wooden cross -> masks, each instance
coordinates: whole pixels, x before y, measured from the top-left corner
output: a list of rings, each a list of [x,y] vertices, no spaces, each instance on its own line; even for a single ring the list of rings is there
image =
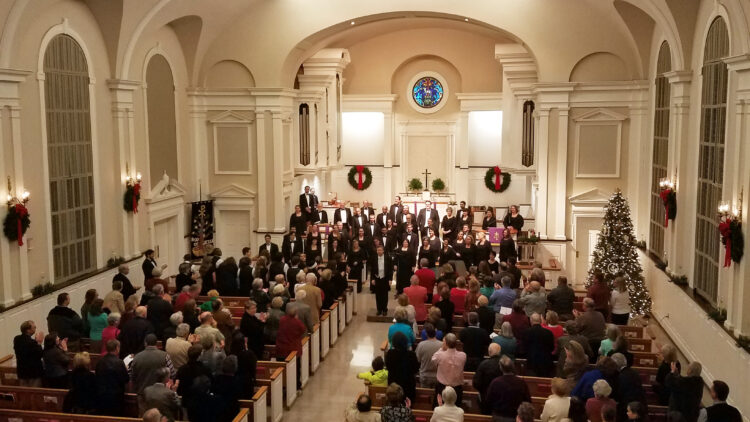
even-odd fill
[[[424,173],[423,173],[425,176],[425,184],[424,189],[427,190],[428,190],[428,175],[432,175],[431,174],[426,168]]]

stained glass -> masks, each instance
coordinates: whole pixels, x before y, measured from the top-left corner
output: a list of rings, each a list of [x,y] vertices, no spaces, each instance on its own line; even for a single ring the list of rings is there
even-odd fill
[[[436,79],[432,77],[423,77],[416,82],[412,90],[412,96],[417,105],[423,108],[432,108],[438,105],[443,98],[444,92],[442,84]]]

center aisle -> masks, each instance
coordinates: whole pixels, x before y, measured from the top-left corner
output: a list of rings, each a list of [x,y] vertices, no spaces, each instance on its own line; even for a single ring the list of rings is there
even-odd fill
[[[322,362],[303,390],[303,394],[297,398],[291,409],[284,412],[283,422],[294,422],[306,420],[343,420],[345,408],[356,399],[357,394],[364,391],[363,381],[356,378],[357,373],[369,370],[372,359],[380,353],[380,345],[387,334],[389,324],[366,322],[367,311],[375,306],[375,297],[364,289],[359,298],[358,313]],[[395,306],[395,300],[390,300],[389,309]]]

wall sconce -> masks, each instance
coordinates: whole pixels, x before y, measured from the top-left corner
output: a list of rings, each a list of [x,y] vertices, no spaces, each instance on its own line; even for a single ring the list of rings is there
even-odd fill
[[[669,178],[664,178],[659,181],[660,191],[659,195],[663,202],[665,209],[665,227],[668,227],[669,220],[673,220],[676,218],[677,210],[677,204],[675,187],[675,183]]]
[[[9,208],[15,205],[25,205],[30,199],[30,193],[27,191],[23,191],[20,198],[16,197],[17,196],[12,195],[13,190],[10,176],[8,176],[7,181],[7,205]]]
[[[737,204],[731,204],[727,201],[721,201],[718,207],[719,217],[718,229],[721,236],[721,241],[725,248],[724,267],[730,267],[732,261],[739,263],[742,257],[744,250],[744,241],[742,233],[741,220],[742,210],[743,190],[741,190]]]
[[[673,181],[667,178],[664,178],[660,180],[659,185],[662,190],[674,190],[675,184]]]
[[[743,190],[741,190],[736,204],[731,203],[728,201],[720,201],[718,207],[718,211],[720,219],[725,219],[740,220],[742,213]]]

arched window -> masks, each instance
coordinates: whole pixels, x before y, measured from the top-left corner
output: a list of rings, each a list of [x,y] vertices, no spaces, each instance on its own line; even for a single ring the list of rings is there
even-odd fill
[[[175,102],[175,91],[173,75],[169,63],[164,56],[156,54],[150,59],[146,71],[146,92],[148,123],[148,135],[150,183],[152,188],[161,181],[162,175],[166,172],[171,178],[179,179],[178,166]]]
[[[523,108],[522,149],[522,164],[526,167],[530,167],[534,162],[534,125],[533,114],[535,106],[533,101],[524,101]]]
[[[63,282],[92,271],[96,268],[96,254],[94,184],[88,67],[83,50],[73,38],[67,35],[59,35],[52,39],[45,52],[44,63],[45,82],[44,83],[48,157],[54,275],[56,283]]]
[[[698,166],[697,203],[695,237],[694,284],[699,293],[714,303],[717,299],[720,244],[717,229],[716,207],[722,197],[727,101],[727,66],[722,59],[729,55],[729,41],[727,28],[723,19],[719,16],[712,23],[709,29],[704,50],[704,61],[702,69],[703,78],[701,112],[701,123]]]
[[[670,84],[665,74],[671,70],[671,52],[668,44],[665,40],[661,45],[658,56],[655,83],[655,100],[653,138],[652,163],[651,198],[649,242],[649,251],[663,260],[664,254],[665,220],[665,210],[660,195],[661,190],[659,182],[667,177],[670,112]]]
[[[300,159],[299,157],[300,164],[305,166],[310,164],[310,142],[309,109],[309,104],[301,104],[299,107],[299,141]]]

